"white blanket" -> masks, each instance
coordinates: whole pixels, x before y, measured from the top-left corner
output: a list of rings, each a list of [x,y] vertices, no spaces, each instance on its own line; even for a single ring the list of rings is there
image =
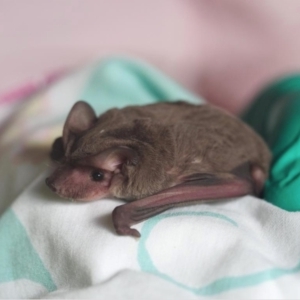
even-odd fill
[[[255,197],[249,196],[217,203],[197,205],[170,210],[135,226],[142,233],[140,239],[115,235],[110,212],[123,201],[106,199],[88,203],[68,202],[59,198],[45,186],[44,180],[49,171],[44,158],[54,137],[60,134],[62,123],[71,105],[82,95],[94,105],[93,98],[106,96],[98,94],[90,98],[91,86],[85,89],[86,81],[103,87],[103,80],[110,91],[106,81],[117,80],[116,65],[114,61],[112,69],[102,64],[90,67],[71,75],[45,92],[39,94],[21,105],[1,139],[1,184],[0,195],[2,199],[1,208],[3,212],[0,218],[0,298],[80,298],[115,299],[188,299],[211,298],[295,298],[300,296],[300,213],[289,213]],[[147,73],[148,86],[150,78],[157,78],[156,91],[160,96],[164,90],[167,100],[174,96],[167,92],[173,84],[174,94],[194,102],[198,99],[147,66],[130,62],[125,75],[132,74],[132,66]],[[144,85],[145,103],[152,101]],[[124,92],[120,90],[120,95],[115,94],[115,99],[120,99]],[[132,102],[136,103],[132,95]]]

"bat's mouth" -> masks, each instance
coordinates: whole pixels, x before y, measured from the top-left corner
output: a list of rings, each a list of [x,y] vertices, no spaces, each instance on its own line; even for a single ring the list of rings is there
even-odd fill
[[[53,183],[54,182],[51,182],[50,178],[46,178],[45,181],[46,184],[51,190],[52,191],[56,194],[60,196],[60,198],[73,202],[76,202],[76,199],[68,197],[62,195],[57,192],[57,189]]]

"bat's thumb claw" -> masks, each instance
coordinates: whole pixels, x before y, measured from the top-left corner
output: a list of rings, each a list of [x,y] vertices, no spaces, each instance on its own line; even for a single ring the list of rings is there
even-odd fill
[[[125,226],[121,226],[123,227],[116,227],[116,232],[120,235],[124,235],[131,236],[139,238],[141,236],[139,232],[135,229]]]
[[[130,218],[130,214],[124,207],[126,206],[119,206],[114,209],[112,214],[113,218],[113,221],[116,232],[120,235],[126,235],[135,237],[139,237],[141,236],[139,232],[135,229],[129,227],[134,223],[132,223]]]

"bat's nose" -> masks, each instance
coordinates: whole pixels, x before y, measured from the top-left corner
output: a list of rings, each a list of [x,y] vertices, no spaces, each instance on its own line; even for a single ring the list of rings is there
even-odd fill
[[[56,192],[56,188],[49,178],[47,178],[46,177],[45,182],[50,189],[54,192]]]

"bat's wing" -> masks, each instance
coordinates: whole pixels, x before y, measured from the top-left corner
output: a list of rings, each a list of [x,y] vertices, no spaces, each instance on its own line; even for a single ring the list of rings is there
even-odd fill
[[[255,180],[251,174],[259,174],[258,166],[249,171],[249,166],[247,173],[243,167],[230,173],[208,174],[204,173],[194,174],[184,178],[185,182],[160,192],[154,195],[116,207],[113,213],[113,221],[117,233],[123,235],[129,235],[139,237],[140,233],[135,229],[129,227],[132,225],[138,223],[173,207],[191,204],[200,203],[252,194],[256,194],[257,189]]]

